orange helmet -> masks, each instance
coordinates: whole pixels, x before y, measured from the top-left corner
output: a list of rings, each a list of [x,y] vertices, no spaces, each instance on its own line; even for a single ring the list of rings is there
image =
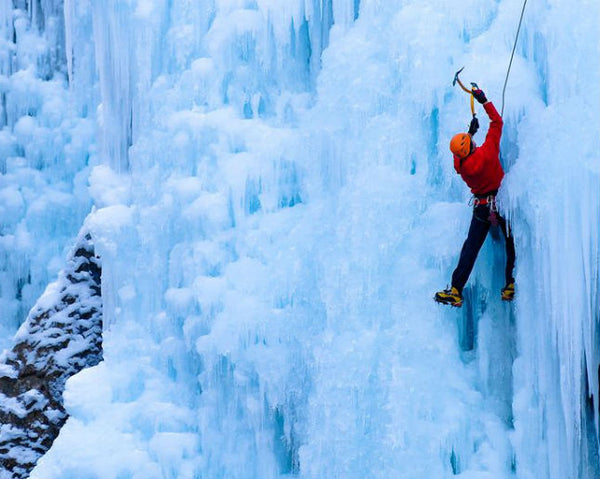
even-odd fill
[[[453,136],[450,143],[450,149],[454,154],[460,158],[464,158],[470,154],[471,150],[471,145],[472,141],[470,135],[466,133],[460,133]]]

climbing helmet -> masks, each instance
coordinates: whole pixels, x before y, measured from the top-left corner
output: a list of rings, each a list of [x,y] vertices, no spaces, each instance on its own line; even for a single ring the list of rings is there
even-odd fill
[[[472,150],[472,140],[470,135],[466,133],[460,133],[453,136],[450,143],[450,148],[451,152],[460,158],[464,158],[470,154]]]

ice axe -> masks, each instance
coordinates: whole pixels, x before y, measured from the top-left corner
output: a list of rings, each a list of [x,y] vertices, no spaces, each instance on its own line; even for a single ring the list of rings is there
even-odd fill
[[[472,89],[470,90],[464,86],[459,77],[459,74],[463,71],[464,67],[456,72],[453,80],[452,85],[455,86],[457,82],[464,92],[470,95],[470,101],[471,111],[474,118],[476,115],[475,111],[474,102],[473,90],[478,89],[478,87],[476,83],[471,82]]]

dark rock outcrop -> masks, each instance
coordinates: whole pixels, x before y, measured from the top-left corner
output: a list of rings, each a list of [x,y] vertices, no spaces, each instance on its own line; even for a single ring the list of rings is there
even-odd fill
[[[62,396],[66,379],[85,368],[98,364],[102,359],[102,330],[101,267],[99,260],[95,255],[91,236],[87,234],[80,237],[57,281],[51,284],[32,309],[26,321],[16,334],[14,347],[0,356],[0,479],[19,479],[27,477],[39,458],[49,449],[68,417],[64,408]]]

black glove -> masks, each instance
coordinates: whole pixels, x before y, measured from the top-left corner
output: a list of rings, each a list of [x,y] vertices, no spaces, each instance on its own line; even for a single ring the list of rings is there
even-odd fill
[[[468,134],[472,136],[476,134],[479,128],[479,123],[477,117],[474,116],[470,123]]]
[[[487,102],[487,99],[484,93],[481,89],[476,89],[472,91],[472,93],[475,99],[481,104],[483,104]]]

